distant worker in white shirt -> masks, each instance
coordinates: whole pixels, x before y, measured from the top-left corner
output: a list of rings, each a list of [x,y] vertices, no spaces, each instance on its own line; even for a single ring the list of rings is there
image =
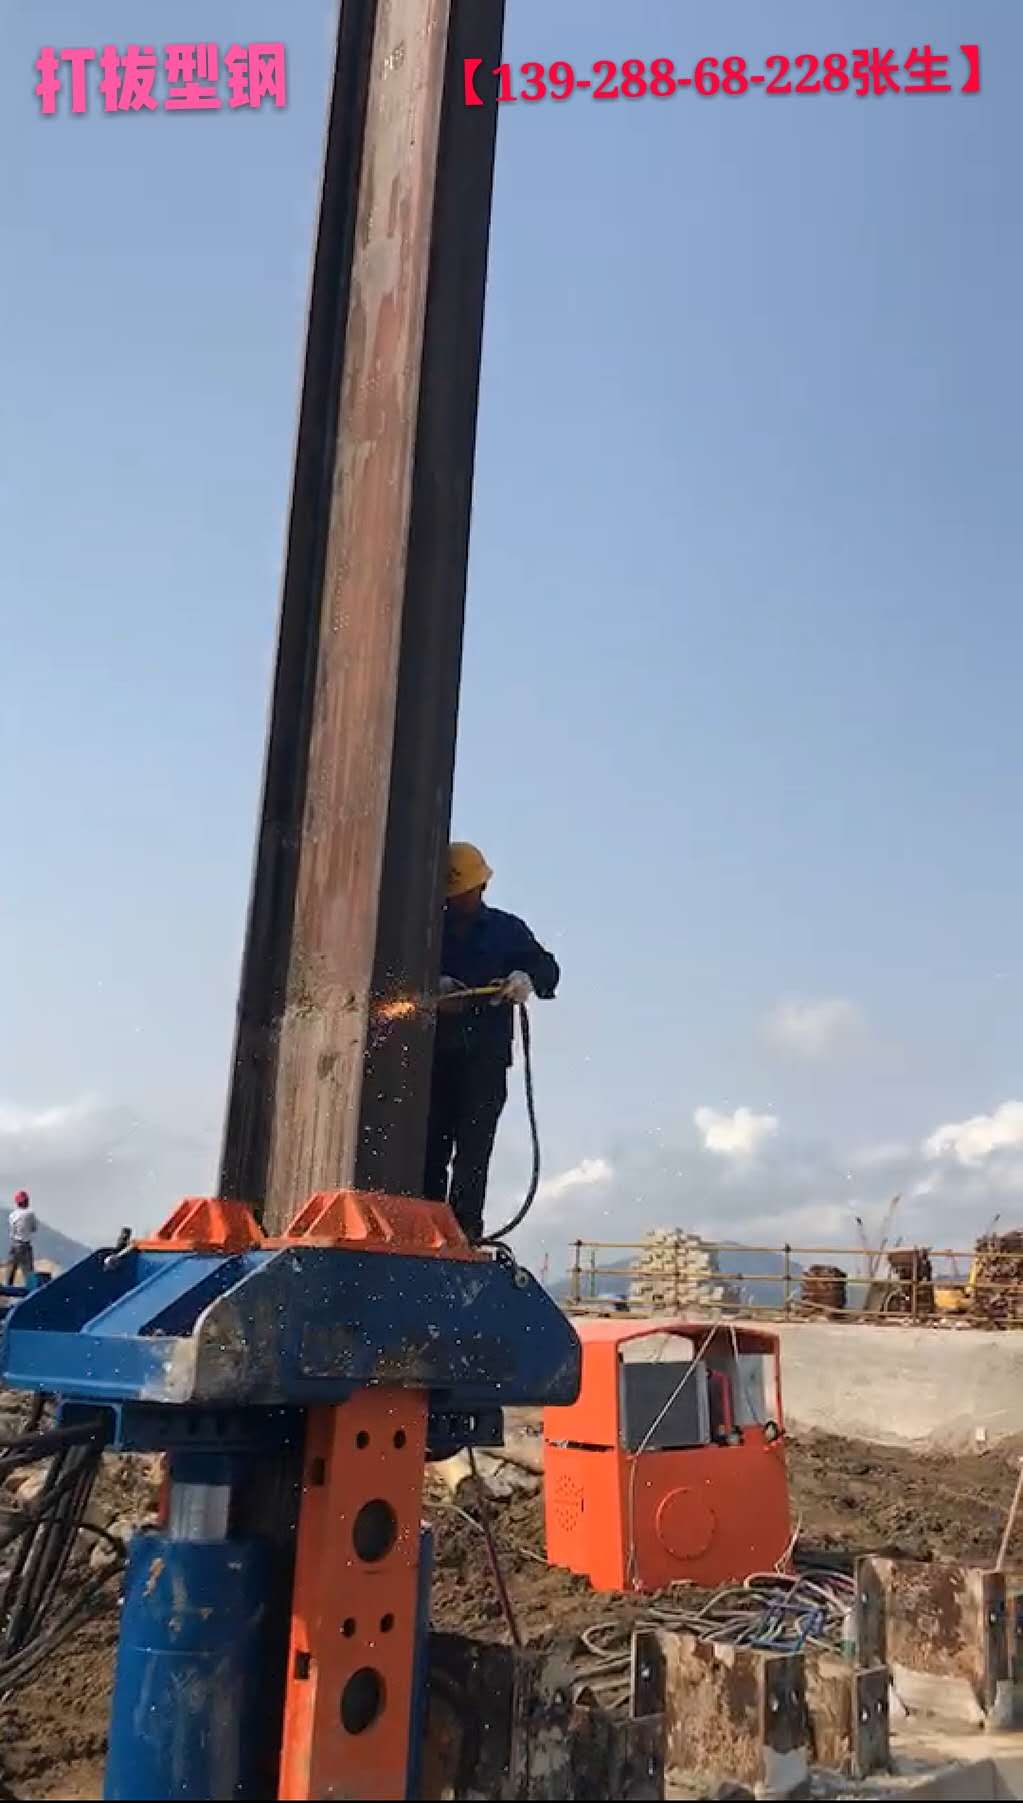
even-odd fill
[[[27,1191],[19,1190],[14,1197],[14,1206],[9,1217],[9,1256],[7,1270],[7,1284],[14,1284],[18,1276],[23,1275],[27,1278],[34,1270],[33,1238],[37,1230],[36,1218],[30,1206],[30,1199]]]

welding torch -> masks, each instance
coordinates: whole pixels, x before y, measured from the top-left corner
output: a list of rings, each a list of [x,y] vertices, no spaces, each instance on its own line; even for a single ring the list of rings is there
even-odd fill
[[[447,1003],[463,1002],[474,1000],[499,1000],[507,993],[507,980],[498,980],[487,984],[470,987],[457,987],[442,991],[427,999],[426,1005],[432,1008],[438,1008]]]
[[[493,1003],[500,1001],[507,993],[507,980],[498,980],[487,984],[464,988],[460,987],[419,998],[404,997],[391,999],[377,1004],[375,1011],[379,1019],[390,1021],[408,1017],[419,1012],[435,1012],[446,1005],[460,1004],[468,1001],[487,1000]]]

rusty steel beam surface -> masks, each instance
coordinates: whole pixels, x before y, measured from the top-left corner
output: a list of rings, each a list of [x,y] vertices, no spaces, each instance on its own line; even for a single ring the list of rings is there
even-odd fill
[[[423,1015],[371,1032],[372,997],[429,990],[437,973],[443,855],[449,824],[497,108],[466,109],[462,100],[461,58],[472,53],[499,63],[504,6],[481,0],[343,0],[313,287],[273,700],[219,1192],[252,1203],[274,1231],[314,1189],[352,1184],[414,1195],[421,1186],[432,1028]]]

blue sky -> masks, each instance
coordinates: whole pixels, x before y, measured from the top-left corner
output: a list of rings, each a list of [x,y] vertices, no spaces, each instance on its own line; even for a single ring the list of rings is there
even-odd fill
[[[563,960],[563,994],[535,1022],[547,1171],[554,1179],[529,1248],[598,1229],[624,1239],[661,1218],[729,1230],[834,1226],[852,1198],[869,1211],[901,1184],[917,1192],[916,1219],[964,1241],[1023,1178],[1020,1040],[1020,570],[1018,296],[1021,278],[1018,79],[1023,23],[1002,0],[758,4],[509,0],[509,60],[745,56],[981,42],[980,97],[804,97],[513,105],[502,112],[480,431],[455,829],[483,843],[497,872],[493,899],[523,913]],[[6,0],[0,109],[5,259],[0,506],[0,731],[7,858],[1,900],[0,1182],[28,1184],[55,1225],[89,1234],[147,1220],[212,1181],[246,903],[286,516],[334,10],[322,0],[152,0],[145,41],[286,39],[291,69],[288,112],[40,120],[32,92],[39,45],[138,41],[138,9],[122,0]],[[498,1197],[514,1193],[526,1162],[515,1092],[494,1173]],[[922,1149],[938,1128],[976,1118],[972,1136]]]

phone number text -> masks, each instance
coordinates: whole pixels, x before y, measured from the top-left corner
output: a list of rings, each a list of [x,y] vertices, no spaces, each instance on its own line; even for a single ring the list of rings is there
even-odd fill
[[[854,93],[859,96],[979,93],[981,88],[980,45],[959,45],[959,60],[924,44],[900,58],[895,49],[863,48],[841,53],[768,56],[760,67],[737,55],[702,57],[694,66],[680,67],[672,58],[600,60],[579,71],[570,62],[507,64],[483,73],[482,58],[464,60],[464,98],[467,106],[484,106],[489,99],[499,103],[552,101],[563,102],[580,92],[595,100],[669,99],[690,90],[701,97],[742,96],[755,89],[772,96]]]

